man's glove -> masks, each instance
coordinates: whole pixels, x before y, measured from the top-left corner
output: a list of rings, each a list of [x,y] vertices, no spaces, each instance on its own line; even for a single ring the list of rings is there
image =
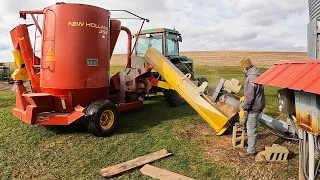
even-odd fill
[[[240,120],[239,118],[239,123],[235,124],[239,126],[244,126],[245,123],[247,118],[247,111],[243,110],[241,107],[241,102],[243,102],[245,98],[246,97],[242,96],[239,101],[239,110],[240,110],[239,114]]]
[[[241,108],[240,107],[239,117],[243,120],[245,120],[245,111]]]
[[[243,96],[239,99],[238,108],[239,109],[241,109],[241,104],[244,100],[244,96]]]
[[[239,101],[240,101],[241,104],[242,100],[243,102],[245,98],[246,97],[242,96]]]
[[[247,119],[248,114],[247,111],[246,111],[241,108],[240,109],[239,115],[240,119],[239,118],[240,123],[237,124],[243,126],[245,123]]]

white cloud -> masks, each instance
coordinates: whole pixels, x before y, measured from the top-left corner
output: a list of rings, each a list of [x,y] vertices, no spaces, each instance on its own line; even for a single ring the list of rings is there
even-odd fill
[[[146,23],[145,28],[165,27],[170,28],[174,27],[182,33],[183,37],[183,41],[180,50],[185,51],[218,50],[225,49],[231,50],[238,49],[294,51],[306,51],[306,25],[308,22],[308,4],[306,0],[270,0],[266,1],[256,0],[216,0],[212,1],[202,0],[177,0],[173,1],[169,0],[133,0],[66,0],[67,3],[81,3],[94,5],[108,9],[126,9],[143,17],[150,19],[150,23]],[[0,51],[1,61],[12,61],[11,51],[12,47],[9,31],[17,25],[21,23],[25,23],[19,16],[18,11],[40,9],[56,3],[54,0],[30,0],[27,2],[24,0],[2,0],[0,6]],[[121,33],[114,53],[126,53],[126,33]],[[123,20],[121,23],[131,29],[133,33],[138,31],[141,22],[132,20]],[[123,13],[117,13],[112,12],[113,17],[125,16]]]

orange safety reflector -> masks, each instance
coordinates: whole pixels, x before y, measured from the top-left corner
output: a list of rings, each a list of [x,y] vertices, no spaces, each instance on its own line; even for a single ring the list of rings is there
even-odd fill
[[[53,52],[51,47],[50,47],[47,52],[45,59],[45,61],[56,61],[56,59]]]

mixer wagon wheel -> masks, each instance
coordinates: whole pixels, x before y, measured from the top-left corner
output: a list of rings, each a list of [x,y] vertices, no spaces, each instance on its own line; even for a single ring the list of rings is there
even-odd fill
[[[185,103],[185,101],[176,91],[172,90],[164,90],[163,92],[165,100],[168,104],[169,106],[173,107],[181,105]]]
[[[108,136],[114,132],[118,126],[119,122],[119,113],[117,108],[115,104],[107,100],[98,100],[89,105],[87,109],[89,115],[87,121],[88,119],[87,126],[88,132],[89,132],[94,135],[102,137]]]

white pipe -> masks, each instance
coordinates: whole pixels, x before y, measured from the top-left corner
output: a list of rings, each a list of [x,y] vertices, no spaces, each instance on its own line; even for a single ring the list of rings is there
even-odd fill
[[[312,134],[310,133],[308,133],[309,150],[309,180],[314,180],[314,162],[315,158],[314,153],[314,138]]]

